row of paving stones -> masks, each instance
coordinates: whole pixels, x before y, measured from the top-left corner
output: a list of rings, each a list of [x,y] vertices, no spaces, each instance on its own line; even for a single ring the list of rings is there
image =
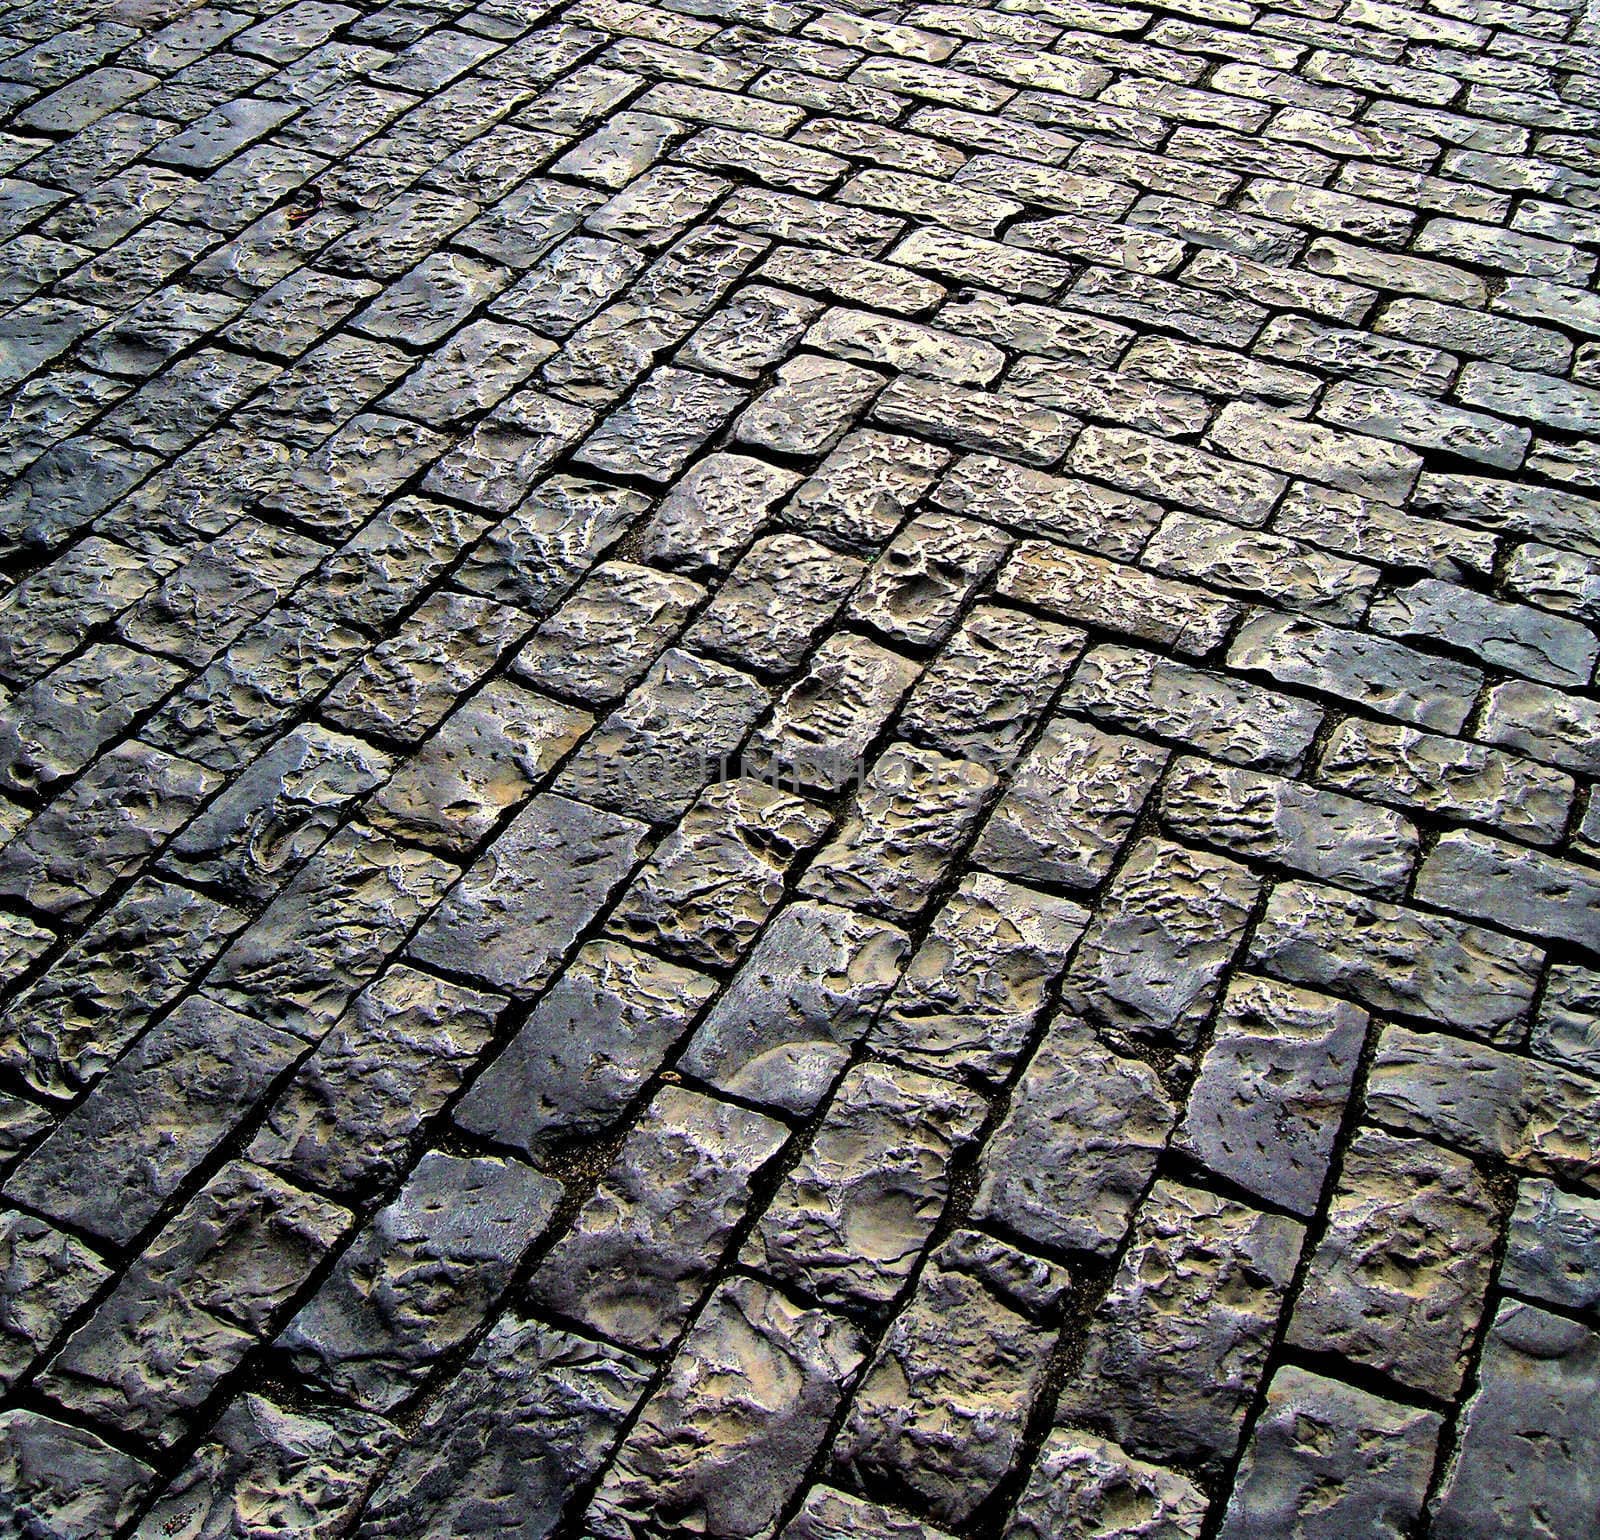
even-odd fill
[[[28,1535],[1161,1537],[1549,1536],[1589,1540],[1600,1527],[1600,802],[1600,292],[1600,29],[1575,4],[1037,0],[827,8],[778,0],[186,3],[17,6],[0,21],[0,557],[0,1076],[0,1528]]]

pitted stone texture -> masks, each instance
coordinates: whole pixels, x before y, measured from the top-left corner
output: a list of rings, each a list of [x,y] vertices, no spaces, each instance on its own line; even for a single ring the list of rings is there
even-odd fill
[[[941,1214],[949,1192],[948,1163],[972,1142],[987,1110],[980,1096],[951,1082],[871,1062],[847,1073],[813,1138],[759,1220],[740,1258],[742,1263],[826,1303],[886,1308],[910,1275]]]
[[[385,1187],[404,1170],[418,1131],[452,1096],[490,1040],[505,999],[434,978],[399,964],[362,992],[268,1108],[263,1126],[247,1150],[251,1159],[313,1189],[353,1198],[374,1187]]]
[[[392,834],[459,857],[472,851],[508,811],[521,805],[594,723],[585,711],[522,688],[508,680],[495,679],[453,711],[433,736],[400,766],[365,808],[370,822]]]
[[[1357,1533],[1378,1540],[1401,1540],[1413,1532],[1424,1503],[1441,1424],[1438,1414],[1402,1405],[1291,1365],[1278,1370],[1268,1388],[1264,1411],[1254,1427],[1219,1534],[1225,1540],[1340,1540]]]
[[[1137,844],[1107,889],[1066,979],[1063,998],[1093,1025],[1161,1047],[1185,1050],[1193,1046],[1199,1025],[1216,994],[1221,975],[1241,946],[1249,913],[1261,889],[1261,880],[1240,864],[1152,837]]]
[[[950,459],[949,452],[913,438],[862,429],[847,436],[797,490],[783,512],[784,521],[802,532],[827,536],[853,546],[878,547],[891,536],[905,511],[930,487]]]
[[[40,1359],[67,1323],[113,1275],[88,1245],[35,1217],[12,1211],[0,1216],[0,1387],[8,1389]]]
[[[1016,1086],[1009,1109],[981,1156],[972,1215],[977,1222],[995,1224],[1045,1249],[1082,1251],[1109,1258],[1122,1242],[1176,1121],[1177,1111],[1152,1070],[1142,1062],[1107,1050],[1082,1023],[1063,1017],[1055,1020]]]
[[[1207,1509],[1206,1495],[1183,1475],[1133,1457],[1108,1440],[1072,1430],[1056,1429],[1049,1434],[1005,1532],[1005,1540],[1180,1540],[1198,1540]]]
[[[832,1452],[837,1464],[858,1479],[887,1479],[914,1492],[942,1522],[961,1523],[988,1497],[1014,1464],[1026,1418],[1042,1385],[1051,1338],[1030,1316],[1051,1305],[1068,1284],[1067,1272],[972,1231],[960,1231],[933,1255],[909,1304],[897,1315],[862,1380]]]
[[[828,637],[812,656],[806,673],[780,697],[770,718],[753,734],[744,755],[745,770],[777,784],[836,793],[853,779],[861,784],[863,754],[920,673],[917,663],[856,633],[845,632]]]
[[[1374,1130],[1360,1130],[1347,1152],[1322,1239],[1314,1251],[1289,1326],[1288,1341],[1308,1351],[1335,1354],[1385,1373],[1407,1388],[1448,1398],[1459,1388],[1467,1366],[1469,1347],[1492,1269],[1498,1219],[1488,1187],[1468,1160],[1421,1140],[1397,1139]]]
[[[1046,1005],[1048,990],[1064,969],[1068,956],[1088,920],[1087,912],[1073,902],[980,873],[967,876],[938,913],[868,1039],[875,1049],[920,1068],[947,1075],[975,1074],[993,1082],[1005,1079]]]
[[[463,878],[413,940],[409,955],[427,965],[463,973],[492,987],[520,995],[532,994],[549,981],[569,948],[631,870],[646,832],[644,825],[554,795],[535,797]]]
[[[974,850],[974,860],[987,869],[1026,882],[1091,889],[1104,881],[1166,764],[1166,753],[1138,739],[1108,734],[1083,721],[1062,717],[1053,719],[1015,771],[1010,785],[991,815]]]
[[[550,1533],[573,1494],[596,1475],[649,1382],[649,1366],[629,1353],[537,1322],[520,1323],[508,1315],[495,1324],[429,1410],[372,1495],[356,1534],[364,1540],[421,1540],[425,1537],[513,1537],[517,1540],[541,1540]]]
[[[944,752],[1002,771],[1010,764],[1058,689],[1082,645],[1082,632],[995,605],[981,604],[974,608],[916,685],[901,719],[902,730]]]
[[[1549,969],[1540,1008],[1530,1039],[1530,1048],[1538,1056],[1593,1074],[1600,1073],[1600,972],[1570,964],[1557,963]]]
[[[1274,887],[1249,953],[1252,965],[1287,981],[1347,993],[1375,1010],[1417,1017],[1497,1042],[1519,1042],[1525,1034],[1541,958],[1533,947],[1473,925],[1307,882],[1288,881]]]
[[[752,1180],[787,1140],[788,1129],[774,1119],[670,1084],[657,1092],[567,1233],[544,1258],[527,1287],[536,1308],[580,1323],[609,1339],[646,1352],[670,1346],[703,1293],[731,1235],[749,1206]]]
[[[33,1410],[0,1411],[0,1483],[7,1495],[4,1500],[7,1523],[15,1534],[49,1536],[51,1540],[93,1540],[128,1522],[155,1480],[155,1472],[141,1461],[117,1449],[90,1432],[56,1421]]]
[[[710,785],[653,855],[615,907],[608,925],[619,936],[669,952],[699,966],[728,966],[740,960],[767,918],[783,897],[785,872],[826,832],[827,819],[820,807],[754,779],[742,778]]]
[[[377,1212],[315,1295],[292,1320],[275,1344],[303,1376],[378,1412],[394,1407],[418,1389],[436,1360],[466,1338],[481,1323],[520,1260],[550,1221],[559,1191],[556,1183],[515,1162],[431,1153],[424,1157],[393,1202]]]
[[[907,523],[867,571],[849,606],[850,619],[907,646],[931,646],[943,640],[954,624],[965,600],[999,563],[1009,546],[1005,537],[991,527],[930,510]]]
[[[796,1114],[811,1111],[825,1095],[903,970],[909,950],[906,934],[896,926],[830,905],[801,900],[782,909],[695,1033],[679,1063],[679,1068],[735,1096]]]
[[[819,1486],[810,1490],[801,1509],[781,1532],[779,1540],[952,1540],[946,1533],[885,1505],[867,1502],[831,1488]]]
[[[725,569],[763,523],[772,508],[797,484],[795,473],[754,458],[717,452],[696,463],[664,498],[644,534],[642,550],[646,560],[692,571],[705,567]]]
[[[628,1540],[664,1512],[704,1534],[741,1539],[768,1533],[796,1490],[824,1437],[845,1385],[864,1359],[864,1345],[854,1327],[821,1311],[799,1308],[766,1286],[743,1277],[719,1285],[620,1449],[583,1519],[591,1532],[605,1540]]]
[[[1258,976],[1238,974],[1225,995],[1213,1037],[1202,1058],[1175,1144],[1210,1170],[1270,1202],[1308,1219],[1317,1207],[1367,1031],[1367,1013],[1343,1001]]]
[[[1181,1460],[1214,1469],[1232,1457],[1262,1373],[1305,1232],[1299,1223],[1169,1181],[1157,1182],[1138,1218],[1130,1247],[1090,1327],[1083,1364],[1061,1394],[1056,1420],[1106,1431],[1130,1452],[1158,1460]]]
[[[1393,811],[1258,770],[1219,765],[1209,760],[1185,757],[1175,764],[1164,785],[1161,800],[1162,819],[1177,838],[1214,846],[1243,859],[1265,861],[1356,888],[1393,896],[1401,891],[1417,857],[1419,838],[1414,826]]]
[[[622,704],[600,723],[558,778],[554,788],[565,795],[650,822],[677,821],[732,756],[769,703],[767,691],[750,675],[674,647],[663,653]]]
[[[1433,1534],[1444,1540],[1490,1540],[1490,1536],[1543,1531],[1555,1540],[1581,1540],[1600,1502],[1596,1479],[1596,1431],[1591,1412],[1600,1366],[1600,1333],[1530,1305],[1507,1299],[1500,1306],[1484,1346],[1476,1394],[1468,1403],[1454,1456],[1433,1509]],[[1561,1448],[1565,1457],[1553,1461],[1546,1451]]]
[[[1418,1033],[1399,1026],[1385,1027],[1367,1080],[1367,1108],[1371,1118],[1406,1133],[1435,1137],[1479,1157],[1506,1161],[1522,1170],[1600,1191],[1600,1116],[1594,1079],[1554,1065],[1435,1033]]]
[[[341,1408],[320,1409],[314,1414],[293,1410],[257,1393],[241,1395],[222,1415],[206,1440],[161,1492],[135,1532],[136,1540],[209,1537],[238,1533],[252,1527],[286,1529],[312,1540],[329,1540],[342,1533],[358,1509],[373,1475],[396,1441],[394,1429],[377,1417]]]
[[[1535,1300],[1566,1309],[1593,1314],[1600,1301],[1600,1200],[1566,1193],[1547,1180],[1529,1177],[1518,1184],[1516,1205],[1509,1221],[1506,1252],[1499,1279],[1502,1287]]]
[[[874,763],[834,841],[819,851],[799,890],[810,897],[845,904],[897,918],[916,914],[925,906],[969,836],[984,803],[996,785],[996,776],[984,767],[902,744],[893,744]]]

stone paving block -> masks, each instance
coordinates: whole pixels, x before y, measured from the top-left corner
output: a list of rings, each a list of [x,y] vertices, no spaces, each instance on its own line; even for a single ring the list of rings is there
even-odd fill
[[[1181,1474],[1133,1457],[1108,1440],[1072,1430],[1056,1429],[1049,1433],[1005,1533],[1007,1540],[1050,1540],[1061,1535],[1134,1540],[1198,1540],[1207,1509],[1206,1494]]]
[[[1193,1046],[1198,1028],[1216,994],[1221,974],[1241,946],[1249,913],[1262,887],[1260,879],[1237,863],[1151,836],[1135,846],[1108,888],[1065,980],[1063,999],[1094,1025],[1161,1047],[1183,1051]]]
[[[400,964],[362,992],[266,1109],[262,1126],[248,1147],[249,1159],[305,1186],[351,1199],[372,1185],[385,1186],[404,1169],[418,1131],[458,1088],[490,1040],[506,999],[437,980]]]
[[[421,1385],[434,1361],[469,1336],[510,1280],[511,1273],[551,1219],[559,1190],[556,1183],[517,1163],[487,1158],[465,1159],[436,1152],[425,1155],[393,1202],[377,1212],[319,1289],[277,1338],[276,1345],[308,1379],[339,1391],[370,1410],[384,1411],[403,1401]]]
[[[739,1259],[745,1264],[826,1303],[886,1308],[909,1277],[942,1212],[949,1192],[948,1163],[972,1142],[988,1109],[978,1095],[948,1081],[870,1062],[848,1071],[814,1136],[761,1215]]]
[[[113,1274],[92,1249],[83,1242],[35,1217],[12,1211],[0,1219],[0,1371],[0,1382],[7,1390],[42,1357],[73,1316],[94,1297]]]
[[[1543,1178],[1527,1178],[1518,1183],[1516,1205],[1508,1223],[1506,1252],[1499,1278],[1502,1287],[1537,1301],[1592,1314],[1600,1300],[1600,1201],[1567,1193]]]
[[[1592,1330],[1528,1304],[1506,1300],[1500,1306],[1485,1343],[1477,1392],[1467,1404],[1457,1448],[1432,1511],[1433,1533],[1445,1540],[1460,1540],[1541,1525],[1553,1536],[1577,1538],[1589,1523],[1596,1501],[1593,1460],[1594,1428],[1586,1410],[1593,1392],[1600,1337]],[[1554,1441],[1573,1452],[1572,1460],[1550,1461],[1541,1453]]]
[[[899,927],[829,905],[801,900],[783,909],[700,1025],[679,1061],[679,1068],[734,1096],[793,1113],[810,1111],[821,1101],[897,980],[910,952],[906,935]]]
[[[569,948],[631,871],[647,829],[640,823],[547,793],[532,800],[470,869],[416,935],[407,953],[422,964],[465,975],[492,988],[520,996],[535,994],[554,975]]]
[[[1271,1536],[1310,1540],[1321,1535],[1329,1540],[1355,1532],[1396,1540],[1411,1532],[1422,1511],[1442,1420],[1434,1412],[1408,1407],[1291,1365],[1279,1370],[1269,1385],[1264,1410],[1254,1429],[1219,1534],[1229,1540]]]
[[[995,1224],[1047,1250],[1082,1251],[1108,1259],[1120,1245],[1172,1130],[1178,1112],[1153,1073],[1143,1062],[1111,1051],[1083,1024],[1063,1015],[1052,1024],[1016,1086],[1011,1105],[981,1157],[972,1216],[977,1222]]]
[[[1226,993],[1212,1039],[1204,1054],[1173,1144],[1209,1169],[1269,1202],[1309,1219],[1318,1205],[1370,1020],[1365,1012],[1336,998],[1253,975],[1238,974]]]
[[[1323,1236],[1314,1251],[1289,1323],[1288,1339],[1294,1346],[1372,1367],[1410,1389],[1448,1398],[1460,1387],[1491,1273],[1499,1219],[1489,1187],[1468,1160],[1424,1141],[1404,1139],[1360,1129],[1347,1152]]]
[[[1213,1469],[1230,1458],[1238,1446],[1247,1409],[1256,1392],[1305,1232],[1300,1223],[1169,1181],[1159,1181],[1141,1212],[1128,1250],[1090,1326],[1082,1367],[1063,1390],[1056,1421],[1108,1431],[1122,1447],[1145,1458],[1180,1460]],[[1152,1385],[1152,1366],[1162,1364],[1162,1379]]]
[[[0,1468],[7,1492],[8,1522],[14,1522],[19,1534],[31,1529],[73,1540],[85,1540],[130,1521],[156,1478],[152,1468],[86,1430],[63,1423],[35,1411],[16,1409],[0,1413]]]
[[[338,1407],[308,1414],[285,1407],[264,1395],[248,1393],[228,1407],[205,1442],[161,1491],[134,1534],[143,1540],[180,1534],[207,1534],[256,1523],[295,1525],[311,1540],[337,1535],[358,1509],[370,1479],[395,1442],[394,1430],[378,1418]]]
[[[915,914],[926,904],[972,829],[996,783],[994,774],[981,766],[895,743],[879,757],[864,781],[833,842],[819,852],[799,887],[804,894],[897,917]]]
[[[846,1383],[865,1358],[864,1343],[854,1326],[818,1310],[800,1308],[763,1284],[739,1276],[720,1285],[698,1317],[684,1345],[621,1446],[583,1519],[591,1531],[605,1540],[624,1540],[661,1508],[689,1517],[707,1534],[755,1536],[775,1524],[823,1440]]]
[[[1049,1308],[1068,1283],[1067,1271],[972,1231],[957,1231],[930,1260],[911,1301],[896,1318],[864,1374],[832,1452],[839,1467],[859,1480],[887,1479],[910,1489],[943,1522],[962,1523],[992,1492],[1014,1462],[1027,1414],[1041,1387],[1050,1338],[1030,1317]]]
[[[1539,1011],[1529,1041],[1534,1054],[1593,1074],[1600,1065],[1600,973],[1573,964],[1557,963],[1548,970]]]
[[[649,1366],[629,1353],[537,1322],[520,1322],[508,1316],[496,1323],[476,1348],[459,1375],[451,1380],[374,1490],[357,1533],[372,1540],[431,1535],[490,1533],[527,1540],[548,1534],[569,1498],[597,1473],[615,1443],[625,1421],[649,1385]]]
[[[618,901],[609,923],[615,933],[702,966],[731,966],[745,954],[768,916],[783,898],[785,873],[824,835],[829,820],[819,807],[780,789],[748,777],[709,785]]]
[[[789,1130],[772,1118],[669,1084],[653,1098],[565,1236],[547,1253],[527,1285],[534,1307],[578,1322],[612,1340],[640,1351],[661,1350],[676,1340],[750,1204],[752,1179],[783,1147]]]

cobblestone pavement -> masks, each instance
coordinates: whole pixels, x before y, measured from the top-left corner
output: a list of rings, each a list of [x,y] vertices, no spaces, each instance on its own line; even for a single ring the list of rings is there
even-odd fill
[[[1035,0],[849,7],[826,0],[394,0],[44,2],[0,15],[0,556],[0,1536],[925,1540],[1596,1540],[1600,1521],[1600,492],[1600,20],[1574,0]]]

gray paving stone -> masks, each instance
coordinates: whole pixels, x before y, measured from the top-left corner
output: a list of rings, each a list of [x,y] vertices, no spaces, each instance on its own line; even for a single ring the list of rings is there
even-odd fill
[[[535,1307],[575,1321],[625,1346],[646,1351],[665,1349],[677,1338],[750,1204],[752,1181],[785,1144],[789,1130],[775,1119],[669,1084],[656,1093],[565,1236],[547,1253],[527,1285]]]
[[[583,1518],[590,1530],[605,1540],[623,1540],[660,1510],[691,1517],[706,1534],[753,1536],[772,1526],[802,1482],[803,1474],[822,1442],[845,1385],[865,1357],[864,1344],[854,1327],[821,1311],[799,1307],[763,1284],[738,1276],[717,1287],[660,1384],[626,1438]],[[741,1408],[760,1407],[753,1417]]]
[[[706,1015],[679,1061],[678,1068],[740,1098],[795,1113],[811,1111],[827,1092],[900,975],[909,953],[907,937],[898,927],[829,905],[801,900],[780,911],[725,992]]]
[[[522,1323],[506,1315],[490,1329],[456,1377],[450,1381],[376,1487],[356,1533],[368,1540],[429,1536],[495,1534],[526,1540],[549,1534],[570,1497],[598,1472],[649,1381],[649,1366],[629,1353],[537,1322]]]
[[[155,1472],[145,1463],[121,1451],[89,1431],[62,1423],[35,1411],[16,1409],[0,1413],[0,1467],[6,1480],[8,1519],[20,1534],[32,1531],[66,1540],[84,1540],[127,1522],[136,1513],[140,1500],[155,1482]]]
[[[1108,1440],[1072,1430],[1056,1429],[1049,1433],[1005,1533],[1006,1540],[1044,1540],[1065,1535],[1123,1540],[1197,1540],[1207,1509],[1206,1494],[1181,1474],[1133,1457]]]
[[[1433,1509],[1433,1532],[1445,1540],[1462,1540],[1539,1525],[1561,1540],[1582,1535],[1595,1507],[1593,1463],[1587,1456],[1595,1435],[1585,1409],[1593,1390],[1596,1353],[1600,1340],[1594,1331],[1525,1303],[1502,1302],[1485,1344],[1477,1394],[1468,1403],[1456,1451]],[[1573,1461],[1550,1462],[1540,1454],[1552,1439],[1573,1450]]]
[[[1175,1459],[1214,1469],[1231,1457],[1239,1443],[1245,1416],[1259,1383],[1305,1231],[1299,1223],[1163,1179],[1155,1185],[1136,1223],[1133,1240],[1090,1326],[1082,1366],[1063,1390],[1056,1421],[1106,1431],[1125,1449],[1146,1459]],[[1151,1371],[1158,1362],[1163,1377],[1152,1385]]]
[[[1537,1301],[1592,1314],[1600,1300],[1600,1201],[1567,1193],[1543,1178],[1527,1178],[1518,1183],[1516,1205],[1508,1223],[1506,1252],[1499,1278],[1502,1287]]]
[[[1279,1369],[1269,1386],[1263,1412],[1254,1429],[1219,1534],[1229,1540],[1251,1537],[1336,1537],[1358,1532],[1394,1540],[1410,1532],[1423,1507],[1440,1429],[1437,1413],[1409,1407],[1293,1366]]]
[[[1050,1337],[1028,1317],[1049,1304],[1068,1286],[1067,1272],[973,1231],[957,1231],[931,1259],[910,1302],[895,1319],[865,1372],[832,1452],[835,1462],[858,1480],[886,1479],[910,1489],[942,1522],[961,1523],[989,1496],[1015,1461],[1025,1421],[1042,1384]]]
[[[377,1212],[319,1289],[279,1336],[276,1345],[308,1380],[339,1391],[372,1411],[387,1411],[419,1388],[435,1360],[471,1334],[509,1281],[512,1270],[548,1224],[557,1201],[558,1184],[517,1163],[485,1158],[468,1160],[435,1152],[425,1155],[393,1202]]]
[[[87,1244],[35,1217],[12,1211],[0,1218],[0,1304],[0,1382],[7,1390],[40,1360],[71,1319],[113,1275]]]
[[[1365,1128],[1357,1133],[1347,1152],[1324,1232],[1313,1253],[1289,1323],[1287,1340],[1295,1346],[1373,1368],[1410,1389],[1448,1398],[1460,1388],[1493,1265],[1499,1218],[1488,1186],[1469,1160],[1421,1140],[1399,1139]]]

